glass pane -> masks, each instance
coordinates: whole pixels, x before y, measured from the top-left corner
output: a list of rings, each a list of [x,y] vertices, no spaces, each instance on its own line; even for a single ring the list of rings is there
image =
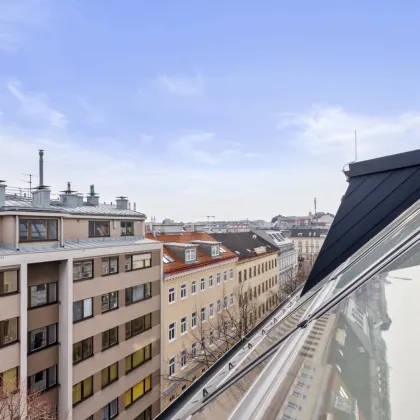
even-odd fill
[[[126,271],[130,271],[131,269],[131,256],[127,255],[126,257],[125,255],[125,269]]]
[[[82,279],[82,264],[80,263],[74,263],[73,266],[73,280],[78,280]]]
[[[143,331],[144,327],[144,321],[143,316],[132,321],[132,333],[133,335],[137,334],[142,331]]]
[[[0,322],[0,345],[3,345],[11,343],[17,341],[17,318],[12,318],[14,319],[5,320]]]
[[[81,360],[82,358],[82,342],[78,342],[73,344],[73,362],[76,362]]]
[[[103,407],[101,411],[101,420],[108,420],[110,419],[109,414],[108,405],[104,407]]]
[[[132,369],[131,356],[132,355],[125,357],[125,371],[127,372],[131,370]]]
[[[107,258],[103,258],[102,261],[102,275],[104,275],[109,274],[109,259]]]
[[[125,392],[125,407],[129,406],[130,405],[132,400],[131,399],[131,389]]]
[[[57,283],[50,283],[48,289],[48,299],[49,303],[56,302],[57,300]]]
[[[110,380],[111,382],[117,379],[118,377],[118,362],[110,366],[110,371],[109,376],[110,374]]]
[[[110,309],[114,309],[118,307],[118,292],[111,292],[110,295]]]
[[[83,341],[83,358],[86,358],[92,355],[93,353],[93,339],[91,338],[89,338]]]
[[[92,377],[89,377],[83,381],[83,396],[84,398],[92,394],[93,390],[92,385]]]
[[[20,241],[24,241],[28,240],[28,221],[26,220],[19,219],[20,240]]]
[[[46,381],[47,377],[46,370],[42,370],[44,371],[39,372],[34,375],[31,376],[31,388],[34,390],[41,391],[45,389],[47,384]]]
[[[91,261],[86,261],[82,263],[83,277],[84,278],[91,278],[93,275],[93,262]]]
[[[118,414],[118,398],[117,398],[111,402],[110,405],[110,414],[111,418]]]
[[[134,254],[132,264],[133,269],[137,269],[144,268],[144,260],[142,259],[136,259],[136,257]]]
[[[131,322],[127,322],[125,325],[125,333],[126,339],[130,337],[131,337]]]
[[[7,395],[11,392],[13,392],[17,389],[18,381],[18,372],[17,368],[13,368],[11,369],[6,371],[1,374],[2,377],[0,387],[1,385],[0,391],[0,395],[2,392]]]
[[[109,333],[109,339],[110,345],[113,345],[118,343],[118,327],[114,327],[116,328],[111,329]]]
[[[30,287],[30,307],[34,307],[46,304],[47,302],[47,285],[43,284],[39,285]]]
[[[116,257],[112,257],[110,260],[110,273],[117,273],[118,271],[118,258]]]
[[[133,292],[133,301],[137,301],[145,299],[144,298],[144,285],[137,285],[139,286],[135,286],[132,288]]]
[[[92,298],[88,299],[85,299],[83,302],[83,310],[84,318],[86,318],[92,316],[93,312],[92,311]]]
[[[72,391],[73,396],[72,401],[73,399],[73,404],[75,404],[81,401],[82,397],[81,388],[81,383],[79,383],[73,386],[73,393]]]
[[[102,349],[104,349],[109,347],[109,331],[106,331],[102,333]]]
[[[144,362],[144,349],[141,349],[137,351],[133,354],[133,367],[137,366]]]
[[[18,273],[17,269],[12,271],[8,271],[1,273],[0,274],[0,294],[12,293],[18,291]]]
[[[46,240],[47,238],[47,221],[45,220],[31,220],[31,240]]]
[[[105,312],[109,310],[109,296],[107,293],[106,295],[102,295],[101,302],[101,306],[102,312]]]
[[[147,360],[151,358],[151,344],[145,347],[145,359]]]
[[[82,319],[83,315],[83,305],[82,301],[76,301],[78,302],[73,302],[73,321],[78,321]]]
[[[144,292],[145,298],[147,298],[151,296],[151,283],[146,283],[144,286]]]
[[[36,350],[46,346],[46,328],[40,328],[42,329],[38,329],[31,332],[31,350]]]
[[[144,383],[142,380],[140,383],[136,384],[133,388],[133,401],[134,401],[141,397],[144,393]]]
[[[149,376],[145,378],[145,391],[148,391],[151,387],[151,376]]]
[[[56,374],[56,366],[53,366],[48,369],[48,385],[49,387],[55,385],[57,381]]]
[[[104,387],[108,384],[109,380],[109,375],[108,368],[106,368],[101,371],[101,386]]]
[[[147,329],[151,328],[151,314],[146,314],[144,317],[144,328]]]
[[[49,239],[52,240],[57,240],[57,220],[50,220],[48,221],[49,229]]]

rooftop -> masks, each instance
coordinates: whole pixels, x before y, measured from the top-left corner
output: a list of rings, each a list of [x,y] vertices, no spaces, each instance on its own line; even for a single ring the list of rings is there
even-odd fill
[[[324,236],[328,234],[328,229],[290,229],[291,233],[291,237],[326,237]]]

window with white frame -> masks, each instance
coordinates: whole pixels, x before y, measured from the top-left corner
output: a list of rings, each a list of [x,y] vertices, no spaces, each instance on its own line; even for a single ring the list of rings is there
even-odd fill
[[[187,350],[185,349],[181,351],[181,368],[185,368],[187,364]]]
[[[214,303],[210,303],[209,308],[209,316],[212,317],[214,316]]]
[[[214,277],[215,276],[211,275],[209,277],[209,286],[211,289],[214,285]]]
[[[219,256],[219,247],[217,244],[216,246],[212,246],[211,251],[212,257]]]
[[[169,324],[169,341],[172,341],[176,339],[176,322],[172,322],[174,323]]]
[[[196,280],[192,280],[191,283],[191,294],[193,295],[197,293],[197,286],[196,282],[197,284]]]
[[[182,283],[180,289],[181,299],[183,299],[187,298],[187,283]]]
[[[187,317],[186,316],[182,318],[181,319],[181,334],[185,334],[187,331]]]
[[[171,358],[169,361],[168,366],[168,372],[169,376],[173,376],[175,373],[175,358]]]
[[[197,312],[193,312],[191,318],[191,327],[194,328],[197,326]]]
[[[219,300],[221,299],[217,300],[217,312],[221,312],[221,300]]]
[[[210,331],[209,336],[209,343],[211,347],[214,343],[214,335],[213,331]]]
[[[201,321],[204,322],[206,321],[206,308],[204,307],[202,308],[201,309]]]
[[[220,285],[221,281],[221,273],[217,273],[216,281],[217,285]]]
[[[230,296],[230,304],[233,305],[234,303],[234,296],[232,293]]]
[[[197,343],[193,343],[192,346],[192,352],[191,350],[192,357],[196,357],[197,351]]]
[[[200,290],[203,291],[205,290],[205,278],[201,278],[200,283]]]
[[[168,290],[168,297],[169,303],[174,303],[176,300],[176,291],[175,287],[170,287]]]
[[[227,309],[228,305],[228,297],[225,296],[224,299],[224,309]]]
[[[195,261],[196,259],[196,249],[194,248],[190,248],[185,250],[185,261],[188,262]]]
[[[234,278],[234,270],[232,269],[230,269],[230,279],[233,280]]]
[[[227,271],[224,271],[223,275],[224,273],[224,282],[228,281],[227,280]]]

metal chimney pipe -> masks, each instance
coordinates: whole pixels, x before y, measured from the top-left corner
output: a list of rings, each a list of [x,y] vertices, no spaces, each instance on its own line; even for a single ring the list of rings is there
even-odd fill
[[[94,184],[91,184],[90,187],[90,195],[93,196],[95,195],[94,188]]]
[[[39,180],[40,186],[44,186],[43,169],[43,160],[44,150],[40,149],[39,152]]]
[[[71,190],[71,183],[69,182],[67,182],[67,189],[69,193]]]

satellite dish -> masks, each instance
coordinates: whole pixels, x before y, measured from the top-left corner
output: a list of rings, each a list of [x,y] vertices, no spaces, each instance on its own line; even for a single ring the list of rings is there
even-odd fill
[[[253,237],[254,241],[255,240],[257,239],[257,235],[254,234]]]

